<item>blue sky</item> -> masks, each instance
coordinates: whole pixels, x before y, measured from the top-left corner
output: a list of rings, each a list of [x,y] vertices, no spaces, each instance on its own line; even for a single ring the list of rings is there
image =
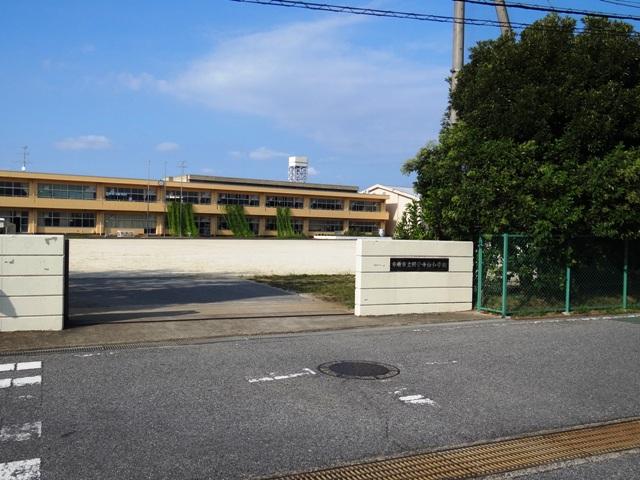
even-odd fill
[[[189,173],[285,180],[288,155],[309,155],[313,175],[309,181],[367,186],[376,183],[410,186],[412,179],[400,173],[401,164],[427,142],[436,139],[446,104],[451,52],[451,25],[403,20],[365,17],[231,2],[227,0],[151,0],[89,2],[85,0],[4,0],[0,8],[0,102],[3,120],[0,130],[0,169],[19,169],[22,145],[31,149],[29,170],[146,178],[149,160],[153,179],[178,173],[177,162],[185,161]],[[451,15],[451,0],[383,0],[373,1],[337,0],[332,3]],[[537,3],[640,14],[640,9],[622,8],[599,1],[541,1]],[[467,46],[498,35],[498,28],[467,27]],[[494,8],[467,4],[467,17],[495,19]],[[542,15],[511,9],[510,14],[513,21],[530,21]]]

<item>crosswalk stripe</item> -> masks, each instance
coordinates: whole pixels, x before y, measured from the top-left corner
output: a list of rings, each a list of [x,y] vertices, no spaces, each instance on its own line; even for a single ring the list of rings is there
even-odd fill
[[[21,370],[41,369],[42,365],[42,361],[35,361],[33,362],[21,362],[16,364],[16,370],[20,371]]]
[[[0,480],[38,480],[41,478],[40,473],[40,469],[41,461],[39,457],[34,459],[30,459],[5,463],[0,463]]]
[[[13,363],[10,363],[6,364],[0,364],[0,372],[11,371],[13,371],[15,367],[15,364]]]
[[[0,429],[0,442],[15,441],[19,442],[29,440],[33,438],[40,438],[42,433],[42,423],[38,421],[36,422],[5,426]]]
[[[35,376],[27,377],[12,378],[6,378],[0,379],[0,389],[4,388],[8,388],[11,386],[18,387],[22,386],[35,385],[40,384],[42,379],[40,375]]]
[[[41,382],[41,377],[42,376],[38,375],[37,376],[25,377],[14,378],[12,381],[13,386],[22,386],[40,384]]]

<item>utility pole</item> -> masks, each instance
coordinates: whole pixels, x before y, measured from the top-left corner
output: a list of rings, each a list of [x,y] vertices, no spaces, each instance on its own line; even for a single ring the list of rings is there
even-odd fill
[[[149,196],[150,190],[150,186],[151,164],[151,160],[149,159],[148,158],[147,167],[148,165],[147,178],[146,202],[147,203],[146,216],[146,237],[149,237],[149,226],[150,204]]]
[[[179,220],[179,237],[182,238],[182,224],[183,202],[183,184],[185,176],[186,162],[181,160],[178,164],[178,167],[181,168],[180,192],[180,197]]]
[[[453,44],[453,58],[451,74],[451,94],[455,91],[457,80],[457,76],[464,64],[464,38],[465,4],[464,0],[455,0],[454,3]],[[451,107],[450,114],[450,123],[453,124],[457,122],[457,112]]]
[[[164,163],[164,173],[162,183],[163,188],[162,199],[164,205],[165,223],[163,230],[163,237],[166,237],[166,233],[168,225],[168,214],[167,191],[167,185],[168,180],[167,173],[167,161],[165,158]]]
[[[506,5],[504,0],[495,0],[497,17],[500,23],[501,34],[511,34],[512,30]]]

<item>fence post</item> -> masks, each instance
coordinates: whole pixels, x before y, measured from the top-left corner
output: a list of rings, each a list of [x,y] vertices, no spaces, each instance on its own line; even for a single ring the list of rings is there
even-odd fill
[[[624,244],[624,258],[623,273],[623,277],[622,308],[626,310],[628,306],[628,256],[629,258],[628,251],[628,239],[625,239]]]
[[[567,265],[566,270],[565,294],[565,308],[564,313],[569,314],[571,310],[571,273],[571,269],[570,265]]]
[[[507,274],[508,266],[509,244],[509,234],[505,233],[503,236],[503,261],[502,284],[502,290],[501,313],[502,317],[507,317]]]
[[[476,308],[479,312],[481,310],[482,302],[483,276],[483,251],[484,243],[483,238],[481,233],[479,237],[478,248],[478,252],[477,275],[477,287]]]

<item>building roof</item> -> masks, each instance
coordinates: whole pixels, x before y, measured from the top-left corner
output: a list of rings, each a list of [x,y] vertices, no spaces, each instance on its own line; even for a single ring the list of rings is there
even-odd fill
[[[0,170],[0,178],[47,180],[57,182],[71,181],[82,182],[93,182],[101,184],[146,185],[157,187],[162,186],[173,188],[181,187],[223,189],[227,189],[231,191],[240,191],[250,187],[257,192],[286,194],[293,195],[298,193],[313,194],[324,197],[339,196],[343,195],[352,198],[366,198],[372,193],[360,193],[357,186],[353,186],[292,182],[284,181],[249,179],[200,175],[189,175],[174,177],[168,177],[163,180],[153,179],[140,179],[116,177],[106,177],[70,174],[28,172]],[[383,199],[385,194],[381,194],[376,196]]]
[[[210,183],[234,185],[266,187],[281,187],[293,189],[319,190],[341,192],[354,193],[358,192],[358,186],[351,186],[328,184],[307,183],[283,181],[226,177],[199,175],[194,175],[190,174],[185,176],[187,178],[177,177],[170,177],[170,180],[203,183]]]
[[[395,193],[400,195],[414,200],[418,200],[419,196],[412,187],[389,186],[380,184],[376,184],[363,190],[364,193],[371,193],[372,190],[381,189],[390,192]]]

